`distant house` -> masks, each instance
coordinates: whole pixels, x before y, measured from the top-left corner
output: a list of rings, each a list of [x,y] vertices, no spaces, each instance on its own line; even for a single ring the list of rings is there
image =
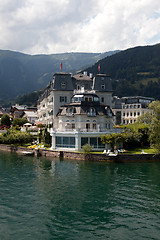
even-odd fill
[[[28,112],[28,111],[32,112],[36,112],[37,110],[37,108],[35,107],[29,107],[26,105],[21,105],[15,104],[17,105],[12,106],[10,110],[10,112],[13,118],[22,118],[24,116],[24,112]]]
[[[143,114],[150,111],[152,110],[148,109],[148,105],[153,101],[156,99],[147,97],[139,96],[135,96],[118,98],[116,95],[114,98],[113,96],[113,105],[112,109],[115,116],[114,122],[116,125],[123,124],[128,124],[136,122],[137,118]]]
[[[27,119],[30,123],[35,124],[37,122],[38,118],[37,111],[24,111],[22,115],[22,117]]]
[[[1,118],[4,114],[7,114],[11,117],[9,113],[8,109],[6,109],[0,106],[0,120]]]

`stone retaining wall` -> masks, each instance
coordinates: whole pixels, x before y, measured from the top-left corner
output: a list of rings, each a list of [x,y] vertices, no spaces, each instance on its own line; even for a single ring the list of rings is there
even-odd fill
[[[135,162],[153,162],[160,161],[160,155],[148,154],[120,154],[116,156],[108,156],[104,154],[92,154],[86,155],[83,153],[72,152],[62,151],[58,151],[48,150],[42,149],[34,150],[27,148],[19,147],[12,145],[8,145],[0,144],[0,150],[10,152],[15,152],[19,154],[23,154],[23,152],[34,152],[34,155],[37,156],[41,156],[55,158],[71,159],[75,160],[99,161],[112,162],[123,163],[128,162],[126,163]]]

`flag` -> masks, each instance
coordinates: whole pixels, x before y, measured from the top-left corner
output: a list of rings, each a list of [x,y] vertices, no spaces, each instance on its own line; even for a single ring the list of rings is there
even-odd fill
[[[60,65],[60,69],[62,72],[62,61]]]
[[[98,70],[100,73],[100,63],[98,66]]]

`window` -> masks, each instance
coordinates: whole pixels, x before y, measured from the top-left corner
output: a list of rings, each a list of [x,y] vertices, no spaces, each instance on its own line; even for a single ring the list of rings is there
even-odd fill
[[[60,96],[60,102],[67,102],[67,97],[65,96]]]
[[[96,112],[95,108],[92,107],[89,109],[88,116],[96,116]]]
[[[66,112],[66,116],[70,116],[74,114],[76,111],[76,109],[72,107],[68,107],[70,108],[67,108]]]
[[[75,137],[56,137],[56,147],[65,148],[75,148]]]
[[[80,90],[80,85],[77,85],[77,90]]]
[[[86,137],[82,137],[81,140],[81,147],[86,144],[88,144],[89,139]]]
[[[91,97],[86,97],[85,96],[84,101],[88,101],[92,102],[93,100],[93,98]]]
[[[61,88],[64,88],[62,89],[66,88],[66,83],[64,82],[61,83]]]
[[[72,129],[75,129],[75,123],[72,123],[71,126]]]
[[[99,100],[99,98],[98,97],[94,97],[94,102],[98,102]]]
[[[102,97],[101,100],[101,102],[105,103],[104,102],[104,97]]]
[[[53,114],[53,110],[52,110],[48,112],[49,116],[52,116]]]
[[[104,149],[105,148],[105,144],[102,143],[101,138],[98,138],[98,148],[100,148]]]
[[[110,129],[110,123],[106,123],[106,128],[109,129]]]
[[[105,84],[103,84],[105,83],[101,84],[101,89],[105,89]]]
[[[90,140],[90,144],[93,148],[97,148],[97,138],[95,138],[91,137]]]
[[[90,128],[90,123],[88,121],[86,124],[86,131],[89,132]]]
[[[105,148],[105,143],[104,145],[101,141],[101,138],[96,138],[90,137],[92,138],[86,137],[82,137],[81,140],[81,147],[84,145],[88,143],[89,144],[95,148],[95,149],[97,148],[100,149],[98,148],[103,149]]]

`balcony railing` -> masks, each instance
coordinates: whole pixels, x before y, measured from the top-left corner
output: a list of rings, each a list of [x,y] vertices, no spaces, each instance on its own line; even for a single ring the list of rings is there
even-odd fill
[[[111,129],[101,129],[103,128],[99,129],[88,129],[84,128],[84,129],[68,128],[57,128],[59,129],[54,129],[58,132],[75,132],[80,131],[78,132],[94,133],[92,132],[98,133],[102,132],[111,133],[119,133],[123,131],[120,129],[115,129],[117,128]]]
[[[88,115],[88,117],[95,117],[96,115],[96,113],[94,111],[93,113],[89,112]]]

